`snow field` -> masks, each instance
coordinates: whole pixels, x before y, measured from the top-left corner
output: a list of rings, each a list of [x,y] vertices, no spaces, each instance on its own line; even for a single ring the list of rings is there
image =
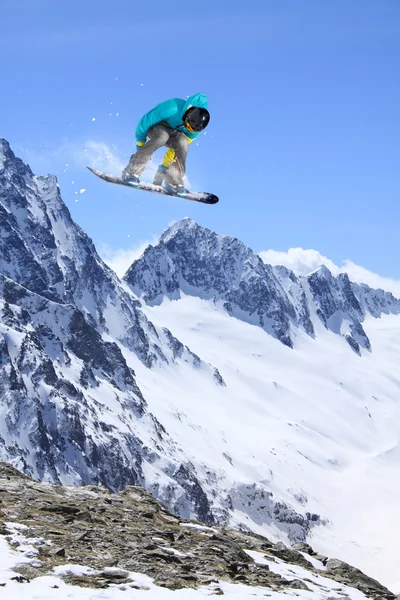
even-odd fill
[[[299,512],[317,512],[326,522],[325,526],[314,527],[308,540],[318,552],[343,560],[363,570],[393,590],[399,589],[398,568],[400,553],[393,531],[400,498],[399,432],[400,416],[400,374],[395,360],[400,351],[400,317],[391,315],[379,319],[367,318],[364,325],[372,344],[373,352],[362,351],[362,357],[355,355],[344,340],[321,326],[315,340],[299,331],[294,350],[289,349],[260,329],[230,317],[210,302],[190,297],[177,301],[164,300],[161,306],[143,308],[153,322],[165,326],[204,360],[218,368],[227,386],[219,387],[202,373],[184,367],[154,369],[151,374],[137,361],[129,357],[149,406],[193,462],[206,472],[211,468],[217,475],[217,480],[210,483],[221,495],[241,483],[250,484],[255,482],[290,504]],[[243,523],[273,540],[289,541],[272,523],[263,522],[259,513],[237,509],[231,524]]]

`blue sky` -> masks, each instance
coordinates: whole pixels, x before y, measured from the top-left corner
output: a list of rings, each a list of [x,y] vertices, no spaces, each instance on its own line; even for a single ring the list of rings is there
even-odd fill
[[[292,247],[313,248],[340,265],[345,258],[388,277],[399,278],[400,164],[400,2],[396,0],[280,0],[169,2],[104,1],[2,0],[0,133],[37,174],[57,173],[63,197],[74,218],[91,237],[99,249],[129,250],[161,233],[172,221],[188,216],[218,232],[237,236],[257,252],[270,249],[285,251]],[[188,96],[199,91],[208,94],[212,122],[189,152],[188,174],[192,188],[220,195],[220,204],[208,207],[108,185],[86,171],[85,164],[116,169],[127,161],[134,148],[134,130],[141,115],[164,99]]]

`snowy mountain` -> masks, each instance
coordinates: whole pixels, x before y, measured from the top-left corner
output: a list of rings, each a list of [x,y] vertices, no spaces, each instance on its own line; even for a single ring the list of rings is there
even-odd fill
[[[238,240],[212,232],[187,219],[173,225],[131,266],[122,282],[102,261],[87,235],[75,224],[62,201],[55,177],[37,177],[12,153],[6,141],[0,139],[0,457],[36,479],[65,484],[101,484],[117,491],[132,483],[146,487],[175,514],[213,524],[229,524],[289,543],[310,540],[317,551],[352,563],[392,588],[400,587],[397,572],[399,556],[391,531],[398,518],[399,470],[400,375],[398,369],[400,321],[400,302],[389,293],[350,282],[346,274],[335,278],[324,266],[307,277],[298,277],[284,267],[270,267]]]
[[[326,328],[345,337],[352,348],[360,354],[360,347],[370,350],[370,342],[361,324],[368,313],[378,318],[383,314],[400,314],[400,300],[395,299],[391,293],[372,289],[365,285],[352,284],[345,273],[335,278],[325,266],[321,266],[318,270],[307,277],[296,277],[293,272],[283,267],[273,267],[262,262],[261,258],[238,240],[228,236],[223,236],[201,227],[189,218],[169,228],[162,236],[156,247],[149,246],[141,258],[130,267],[125,277],[132,290],[151,306],[161,303],[164,298],[177,299],[185,294],[211,300],[225,309],[229,314],[254,325],[258,325],[288,346],[293,348],[296,330],[301,329],[311,336],[315,334],[309,311],[316,312]]]
[[[101,483],[113,489],[120,489],[129,484],[149,485],[155,479],[162,478],[159,494],[166,502],[179,504],[182,511],[200,513],[199,503],[203,502],[203,516],[207,517],[209,507],[192,467],[188,465],[185,456],[154,415],[150,413],[137,383],[134,371],[124,358],[121,347],[149,369],[158,365],[175,365],[183,362],[191,369],[201,371],[213,386],[219,386],[222,380],[216,369],[205,363],[180,342],[165,328],[155,328],[140,309],[140,304],[99,257],[91,241],[73,221],[62,200],[54,177],[35,177],[29,168],[14,156],[7,143],[0,140],[0,412],[0,457],[11,462],[36,478],[63,483]],[[198,496],[184,484],[178,483],[186,469],[197,487]]]
[[[341,557],[398,588],[397,566],[399,555],[391,531],[398,518],[398,504],[400,496],[399,470],[400,376],[398,365],[400,330],[399,301],[389,293],[350,282],[346,275],[335,277],[323,266],[307,277],[298,277],[285,268],[264,266],[256,255],[237,240],[216,234],[187,219],[169,228],[154,247],[149,247],[127,272],[125,279],[135,294],[146,302],[148,317],[169,327],[181,340],[218,367],[226,386],[217,396],[193,391],[180,402],[163,378],[147,386],[146,397],[169,430],[178,429],[156,397],[159,384],[198,434],[192,433],[187,450],[207,458],[208,464],[221,464],[232,497],[233,523],[246,525],[260,532],[273,530],[278,537],[283,534],[264,498],[270,494],[305,515],[321,515],[307,535],[319,551],[332,554],[340,547]],[[187,424],[182,423],[180,435],[186,436]]]

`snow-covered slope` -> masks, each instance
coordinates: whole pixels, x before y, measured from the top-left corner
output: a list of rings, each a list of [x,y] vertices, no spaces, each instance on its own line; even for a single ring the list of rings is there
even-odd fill
[[[390,294],[351,283],[345,275],[334,278],[324,266],[308,277],[297,277],[285,268],[267,266],[238,240],[208,231],[188,219],[174,225],[131,266],[123,282],[102,262],[88,236],[71,220],[53,177],[37,177],[13,155],[6,141],[0,140],[0,455],[33,477],[64,483],[101,483],[117,490],[133,482],[147,487],[175,513],[213,523],[228,523],[252,529],[286,542],[309,539],[319,551],[349,561],[393,588],[397,583],[398,551],[392,535],[400,493],[399,463],[400,379],[397,364],[400,351],[400,302]]]
[[[344,274],[335,279],[324,266],[306,278],[298,278],[287,269],[275,267],[268,282],[258,281],[271,275],[268,269],[254,273],[253,264],[259,265],[256,257],[238,241],[211,233],[188,219],[175,225],[164,234],[156,248],[149,247],[127,273],[126,280],[148,304],[146,313],[150,319],[168,326],[181,340],[218,367],[226,386],[213,395],[205,388],[190,389],[182,399],[176,393],[176,382],[160,372],[155,380],[142,385],[151,408],[183,444],[186,436],[187,451],[204,459],[222,474],[231,499],[234,521],[261,530],[274,529],[277,536],[282,536],[282,528],[271,520],[270,494],[313,519],[320,515],[325,525],[311,528],[309,537],[320,551],[339,555],[400,589],[396,566],[400,558],[396,539],[392,535],[400,498],[399,430],[400,418],[400,373],[397,365],[400,354],[400,335],[399,301],[389,293],[354,284]],[[278,336],[267,335],[259,313],[244,311],[240,296],[260,294],[259,306],[263,306],[267,285],[275,285],[297,313],[301,306],[306,327],[294,319],[288,320],[293,349]],[[160,386],[171,400],[169,408],[156,394]],[[225,283],[232,273],[231,264],[242,261],[229,285]],[[238,291],[227,310],[225,299],[233,288]],[[181,419],[176,423],[171,408],[180,410]],[[146,375],[138,372],[139,381]]]
[[[336,555],[376,577],[394,589],[399,589],[398,566],[400,558],[397,539],[393,534],[397,522],[400,493],[399,429],[400,417],[400,376],[398,365],[400,350],[400,319],[396,316],[386,316],[379,320],[368,317],[365,327],[374,350],[370,353],[365,350],[361,358],[351,350],[343,339],[317,324],[315,341],[304,333],[297,337],[295,351],[286,347],[259,328],[230,317],[207,301],[187,296],[178,301],[165,300],[160,306],[148,307],[147,313],[154,322],[164,323],[196,351],[218,366],[227,386],[215,393],[205,384],[178,381],[165,372],[157,372],[151,381],[142,368],[136,373],[151,410],[157,414],[173,437],[179,440],[194,461],[199,458],[220,475],[221,480],[214,484],[220,498],[228,489],[233,514],[231,523],[243,523],[255,530],[284,540],[283,531],[293,532],[295,525],[281,524],[272,517],[276,508],[270,505],[271,494],[305,515],[321,514],[324,525],[311,529],[308,539],[316,549],[331,556]],[[186,384],[186,394],[177,393]]]

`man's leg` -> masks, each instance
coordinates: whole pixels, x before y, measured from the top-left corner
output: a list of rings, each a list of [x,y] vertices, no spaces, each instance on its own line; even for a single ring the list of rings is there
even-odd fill
[[[132,155],[128,164],[123,173],[127,175],[140,176],[154,152],[166,144],[173,130],[166,126],[158,124],[150,128],[148,135],[150,139],[134,154]]]
[[[163,158],[162,163],[158,167],[153,180],[153,184],[161,186],[167,174],[168,170],[175,158],[175,152],[172,148],[168,148]]]
[[[165,180],[172,185],[177,186],[183,186],[183,183],[186,171],[186,160],[188,149],[188,141],[185,134],[177,131],[173,131],[170,136],[166,146],[174,150],[175,152],[175,157],[166,174]]]

